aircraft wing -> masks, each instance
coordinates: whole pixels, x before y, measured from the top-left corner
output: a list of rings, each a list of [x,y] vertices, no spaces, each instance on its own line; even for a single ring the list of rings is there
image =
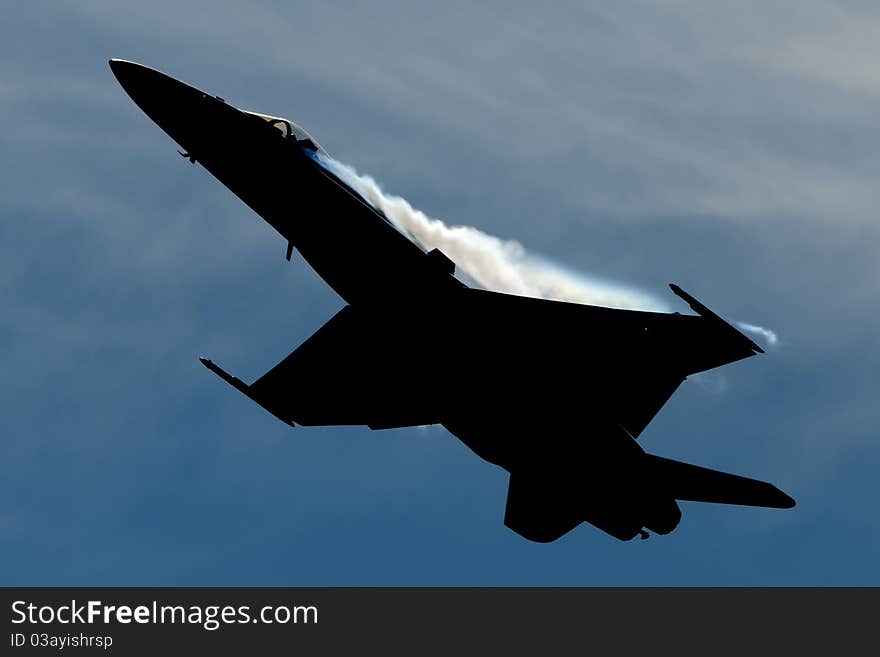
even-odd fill
[[[459,287],[419,304],[394,302],[372,307],[346,306],[303,344],[249,386],[205,359],[203,364],[286,423],[306,425],[367,425],[375,429],[440,423],[472,426],[477,431],[507,415],[520,424],[546,423],[546,409],[554,409],[555,421],[567,427],[593,420],[621,426],[636,438],[688,374],[754,355],[757,345],[718,318],[622,310],[521,297]],[[584,418],[585,398],[591,400],[590,417]]]
[[[685,375],[710,369],[764,352],[753,341],[676,286],[670,286],[702,314],[698,316],[618,309],[542,299],[471,289],[462,292],[468,296],[467,312],[501,331],[530,335],[534,343],[526,348],[540,348],[551,341],[557,344],[561,341],[570,349],[590,347],[609,349],[624,345],[632,352],[659,355],[663,352],[676,360],[678,370]]]
[[[375,429],[438,423],[436,400],[412,383],[413,360],[409,337],[395,331],[393,323],[376,322],[372,316],[346,306],[301,345],[265,374],[249,385],[231,376],[207,359],[201,359],[206,366],[285,423],[309,426],[342,425],[367,425]]]
[[[574,408],[583,407],[578,395],[608,394],[609,420],[624,426],[636,438],[687,376],[755,355],[762,350],[751,340],[681,290],[686,299],[701,314],[697,316],[615,309],[467,289],[462,291],[465,300],[461,314],[478,346],[471,357],[474,362],[488,362],[496,353],[494,366],[503,367],[505,357],[515,361],[518,373],[548,386],[560,386],[552,392]]]

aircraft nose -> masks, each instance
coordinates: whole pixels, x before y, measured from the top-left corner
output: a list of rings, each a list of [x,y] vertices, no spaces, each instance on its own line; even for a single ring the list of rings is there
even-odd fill
[[[159,72],[137,63],[119,59],[110,59],[109,64],[111,69],[116,78],[123,88],[139,106],[140,101],[161,90],[163,78],[172,79]]]
[[[140,64],[117,58],[111,58],[109,61],[109,66],[121,84],[128,71],[136,70],[137,68],[142,67]]]
[[[111,59],[109,63],[111,70],[123,88],[137,105],[155,120],[158,118],[152,114],[173,108],[177,111],[186,109],[185,105],[207,95],[198,90],[156,70],[137,63],[120,59]]]
[[[188,150],[196,149],[206,137],[206,126],[216,113],[216,105],[223,104],[205,93],[159,71],[137,63],[120,59],[110,59],[109,65],[114,75],[126,92],[142,111],[146,114],[179,144]]]

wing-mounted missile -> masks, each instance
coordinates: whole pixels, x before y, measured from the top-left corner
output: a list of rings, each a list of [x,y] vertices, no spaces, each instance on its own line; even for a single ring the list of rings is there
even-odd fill
[[[764,350],[740,331],[719,316],[676,284],[670,282],[669,286],[673,293],[681,298],[699,315],[712,322],[725,333],[730,335],[735,340],[742,343],[756,353],[765,353]]]
[[[257,403],[270,413],[289,426],[295,426],[294,422],[286,417],[279,411],[274,410],[267,401],[254,394],[250,386],[237,377],[230,374],[209,359],[204,357],[199,357],[199,361],[208,369],[236,389]]]

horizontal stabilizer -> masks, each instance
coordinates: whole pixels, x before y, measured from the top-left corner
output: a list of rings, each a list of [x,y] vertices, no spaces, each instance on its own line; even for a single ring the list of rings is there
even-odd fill
[[[653,455],[646,454],[649,463],[647,472],[677,500],[776,508],[790,508],[795,506],[795,500],[770,483],[722,472]]]

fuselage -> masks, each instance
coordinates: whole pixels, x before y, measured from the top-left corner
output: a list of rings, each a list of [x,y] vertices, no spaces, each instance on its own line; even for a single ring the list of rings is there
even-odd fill
[[[390,301],[416,303],[428,293],[454,289],[462,285],[399,231],[319,161],[327,155],[300,127],[280,118],[274,124],[269,117],[236,108],[222,100],[154,70],[133,63],[114,60],[110,64],[128,93],[144,112],[187,152],[282,235],[332,288],[348,303],[356,306]],[[364,206],[373,212],[375,221],[362,221]]]

